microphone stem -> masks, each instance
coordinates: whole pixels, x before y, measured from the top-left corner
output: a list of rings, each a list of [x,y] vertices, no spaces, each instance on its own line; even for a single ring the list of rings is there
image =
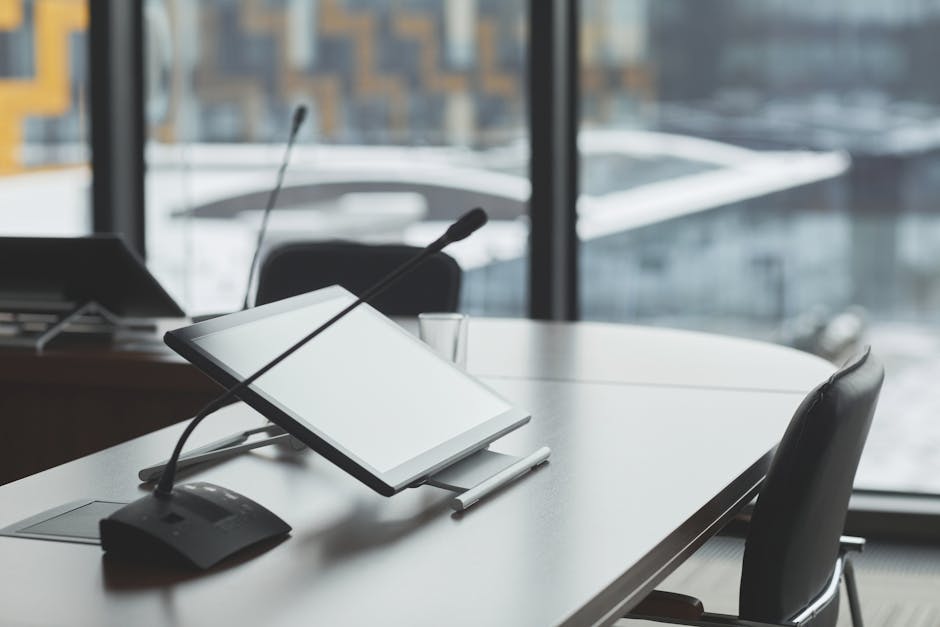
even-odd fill
[[[292,148],[296,138],[299,126],[295,125],[290,134],[283,158],[279,168],[275,186],[272,190],[266,207],[263,213],[261,226],[260,226],[249,271],[248,282],[245,293],[242,307],[242,311],[248,308],[251,289],[261,248],[270,216],[278,198],[289,161]]]
[[[245,389],[266,373],[356,308],[380,294],[392,285],[403,275],[435,253],[443,249],[449,242],[446,237],[441,237],[423,250],[417,255],[400,266],[389,275],[368,289],[352,303],[333,316],[327,321],[270,361],[250,376],[231,387],[200,410],[187,426],[178,441],[171,457],[165,466],[154,492],[156,496],[167,497],[172,493],[178,461],[184,445],[195,428],[206,416],[221,407],[241,391]]]

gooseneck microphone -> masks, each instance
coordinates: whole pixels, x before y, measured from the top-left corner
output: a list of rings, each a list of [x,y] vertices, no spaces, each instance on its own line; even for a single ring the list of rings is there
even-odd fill
[[[279,168],[275,186],[269,195],[268,202],[263,213],[261,225],[259,229],[254,252],[249,270],[248,281],[243,301],[242,310],[247,310],[258,259],[266,232],[268,223],[269,217],[275,205],[282,186],[285,173],[290,160],[291,151],[299,131],[306,117],[307,109],[306,105],[299,105],[294,109],[291,129],[283,158]]]
[[[183,559],[200,568],[207,568],[225,557],[254,543],[286,534],[291,529],[281,519],[258,504],[230,490],[204,483],[189,483],[174,491],[175,476],[181,452],[191,433],[206,416],[223,406],[262,376],[362,304],[369,302],[432,255],[454,242],[463,240],[486,223],[487,215],[481,208],[475,208],[465,214],[449,227],[443,235],[361,294],[357,299],[246,378],[228,388],[199,411],[181,435],[153,493],[124,506],[100,522],[101,544],[105,551],[134,559],[149,558],[148,551]],[[218,528],[211,523],[231,516],[233,521],[227,528],[236,530],[221,537]],[[185,519],[184,513],[191,518],[184,535],[169,522]]]

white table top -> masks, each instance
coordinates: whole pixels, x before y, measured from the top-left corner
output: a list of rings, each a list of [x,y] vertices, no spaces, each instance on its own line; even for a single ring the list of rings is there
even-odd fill
[[[446,509],[449,494],[427,485],[386,499],[311,453],[292,461],[278,460],[274,451],[257,452],[184,476],[228,486],[267,506],[295,528],[290,538],[263,554],[198,575],[151,571],[102,559],[99,547],[0,537],[0,561],[9,575],[0,592],[4,617],[27,624],[162,625],[578,625],[611,622],[667,574],[750,497],[766,469],[773,448],[805,393],[835,369],[819,358],[774,346],[694,333],[600,324],[557,324],[474,319],[470,328],[469,369],[506,397],[533,412],[533,422],[499,441],[493,448],[520,455],[546,443],[554,450],[550,463],[461,515]],[[143,493],[134,476],[138,467],[166,456],[182,426],[177,425],[0,488],[0,527],[82,496],[131,501]],[[192,437],[192,447],[258,422],[257,415],[238,404],[207,420]]]

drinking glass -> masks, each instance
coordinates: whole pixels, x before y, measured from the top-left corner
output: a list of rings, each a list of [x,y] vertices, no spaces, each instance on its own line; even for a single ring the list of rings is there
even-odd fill
[[[436,352],[462,369],[466,369],[467,357],[467,338],[468,316],[460,313],[445,313],[430,312],[419,314],[419,337]]]

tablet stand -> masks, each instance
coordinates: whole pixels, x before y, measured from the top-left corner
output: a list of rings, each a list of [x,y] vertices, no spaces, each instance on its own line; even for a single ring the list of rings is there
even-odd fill
[[[181,455],[177,464],[178,470],[187,467],[206,462],[221,460],[247,451],[266,446],[278,444],[284,444],[289,445],[291,450],[298,451],[308,448],[303,443],[289,435],[284,429],[276,425],[270,423],[264,426],[243,431],[199,447]],[[159,479],[168,460],[141,469],[138,473],[138,478],[145,482],[155,481]],[[267,437],[249,442],[250,436],[264,433]]]
[[[450,504],[455,511],[463,511],[490,493],[522,476],[547,461],[550,454],[549,447],[542,447],[528,456],[519,457],[496,452],[489,449],[483,449],[451,465],[426,480],[426,484],[458,493]],[[288,444],[294,451],[306,449],[305,445],[285,432],[280,426],[269,424],[223,438],[183,454],[179,459],[178,469],[210,461],[217,461],[250,450],[274,444]],[[141,481],[148,482],[158,480],[163,471],[166,461],[139,470],[138,477]],[[249,442],[250,436],[264,433],[267,437]]]
[[[76,322],[81,316],[98,315],[112,327],[118,326],[118,321],[116,317],[93,301],[89,301],[64,315],[44,332],[35,339],[35,348],[37,352],[41,352],[45,349],[46,344],[66,330],[68,326]]]
[[[34,348],[38,354],[43,352],[47,344],[68,330],[72,326],[84,323],[94,328],[92,330],[113,331],[130,326],[101,305],[94,301],[89,301],[68,310],[68,304],[61,308],[61,313],[51,312],[43,312],[44,316],[50,317],[55,314],[59,317],[53,321],[45,322],[48,326],[35,334],[18,336],[3,339],[3,344]],[[39,313],[31,310],[27,307],[13,303],[0,302],[0,310],[14,312],[22,318]],[[21,325],[29,324],[30,320],[20,320]]]

